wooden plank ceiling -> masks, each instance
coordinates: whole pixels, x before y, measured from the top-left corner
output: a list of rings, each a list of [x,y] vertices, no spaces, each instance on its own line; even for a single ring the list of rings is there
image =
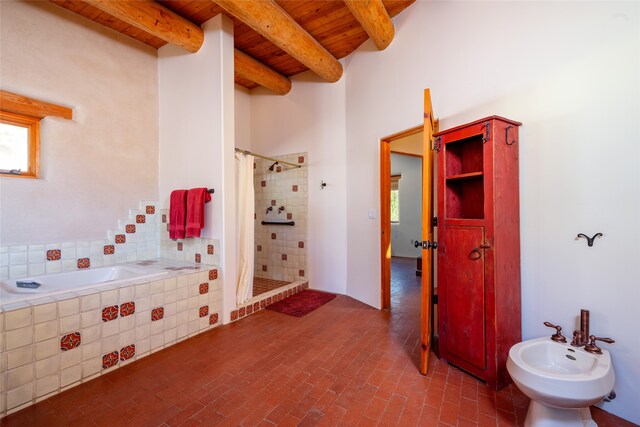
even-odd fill
[[[330,53],[337,59],[346,57],[370,37],[347,6],[343,0],[274,0],[279,6]],[[210,0],[160,0],[156,2],[178,15],[199,26],[220,13],[224,13],[234,20],[234,32],[235,48],[241,51],[270,68],[287,77],[306,71],[308,67],[280,48],[246,24],[225,11],[217,4]],[[55,4],[157,49],[165,45],[167,41],[113,16],[82,0],[50,0]],[[416,0],[381,0],[390,18],[394,17],[411,5]],[[236,73],[235,80],[237,84],[249,89],[256,87],[258,84]]]

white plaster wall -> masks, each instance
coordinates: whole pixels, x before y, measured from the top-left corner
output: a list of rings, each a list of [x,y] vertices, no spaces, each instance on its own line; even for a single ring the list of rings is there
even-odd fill
[[[235,190],[233,153],[234,137],[233,35],[232,21],[221,14],[203,24],[205,36],[204,44],[197,53],[193,54],[173,45],[166,45],[158,50],[159,101],[160,121],[159,143],[160,147],[159,161],[160,177],[159,182],[161,206],[168,207],[171,190],[183,188],[206,187],[215,189],[211,202],[205,206],[205,227],[202,232],[202,237],[220,239],[222,243],[223,304],[224,320],[228,321],[230,311],[235,308],[235,259]]]
[[[523,339],[550,334],[541,323],[546,320],[558,323],[571,335],[581,308],[591,309],[591,333],[616,339],[615,345],[604,345],[611,350],[617,377],[618,398],[603,408],[640,424],[640,362],[639,304],[640,298],[640,127],[640,2],[418,2],[394,20],[397,34],[389,49],[377,53],[369,41],[346,60],[347,119],[348,249],[347,294],[374,306],[380,305],[380,222],[367,220],[367,209],[379,206],[379,138],[416,125],[422,118],[423,88],[430,87],[434,108],[441,130],[495,113],[523,122],[520,140],[520,166]],[[605,233],[592,248],[574,237],[579,233]]]
[[[421,249],[415,248],[413,243],[416,239],[421,240],[422,232],[422,159],[417,157],[395,154],[391,153],[391,175],[402,175],[398,185],[399,193],[399,223],[391,223],[392,240],[391,244],[392,256],[416,258],[421,255]]]
[[[241,86],[235,85],[235,138],[235,147],[251,151],[252,134],[251,131],[251,92],[247,89]]]
[[[304,151],[308,152],[308,253],[308,269],[309,287],[346,294],[347,251],[346,206],[347,192],[346,173],[347,169],[345,139],[345,78],[334,84],[323,83],[307,71],[294,77],[291,92],[286,96],[276,96],[261,88],[253,89],[251,98],[252,148],[256,153],[272,156]],[[321,190],[319,183],[326,180],[327,186]]]
[[[4,245],[98,239],[106,238],[106,230],[117,227],[118,218],[127,218],[129,208],[137,208],[140,200],[156,200],[158,196],[158,100],[157,59],[155,50],[47,2],[1,1],[0,6],[0,83],[3,90],[71,107],[74,111],[74,121],[46,117],[41,124],[41,179],[0,178],[0,242]]]

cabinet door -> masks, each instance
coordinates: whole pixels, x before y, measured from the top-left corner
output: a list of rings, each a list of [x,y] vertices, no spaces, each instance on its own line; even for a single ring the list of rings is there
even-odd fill
[[[480,246],[484,240],[484,227],[445,226],[443,235],[445,250],[441,273],[444,277],[443,295],[440,300],[446,307],[446,317],[444,326],[446,331],[446,350],[449,354],[466,361],[481,369],[485,369],[485,353],[484,312],[485,308],[484,291],[484,251]]]

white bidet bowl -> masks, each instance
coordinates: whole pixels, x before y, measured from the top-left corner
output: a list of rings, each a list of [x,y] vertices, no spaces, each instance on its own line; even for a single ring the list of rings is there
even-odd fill
[[[573,347],[568,344],[554,342],[548,336],[519,343],[510,348],[507,367],[512,379],[521,391],[531,399],[525,423],[526,427],[596,426],[590,415],[589,406],[599,402],[613,390],[615,378],[609,353],[603,349],[601,356],[587,352],[581,347]]]

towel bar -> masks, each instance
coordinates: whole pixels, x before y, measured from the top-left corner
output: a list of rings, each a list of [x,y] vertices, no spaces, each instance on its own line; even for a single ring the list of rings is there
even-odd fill
[[[261,224],[264,225],[281,225],[294,226],[296,222],[292,221],[285,222],[273,221],[262,221]]]

